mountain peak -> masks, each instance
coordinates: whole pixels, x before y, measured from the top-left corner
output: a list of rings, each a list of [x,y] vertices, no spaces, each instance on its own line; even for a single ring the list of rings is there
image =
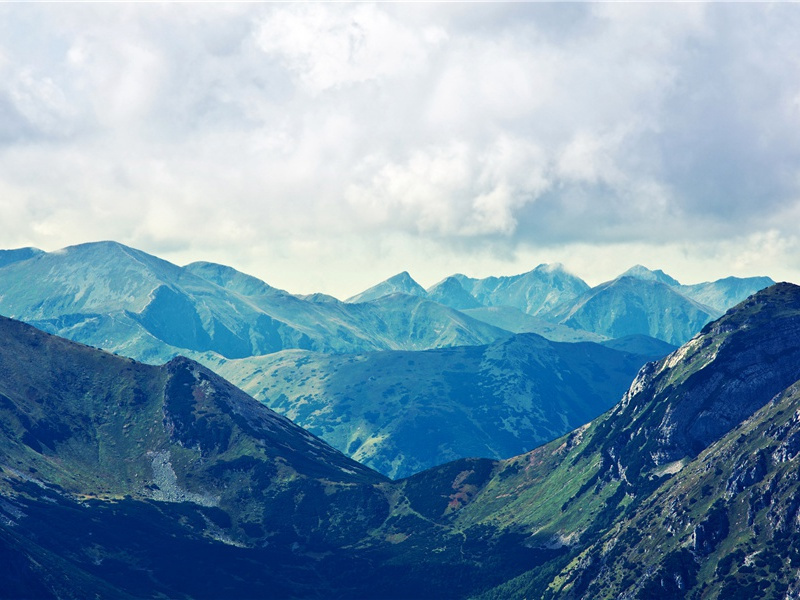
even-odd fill
[[[185,266],[184,270],[189,272],[225,289],[247,296],[271,295],[287,293],[271,286],[259,279],[241,272],[229,266],[203,261],[196,261]]]
[[[624,277],[631,277],[644,280],[656,281],[671,286],[677,286],[681,285],[678,281],[667,274],[662,270],[652,270],[640,264],[637,264],[626,271],[619,276],[618,279]]]
[[[116,241],[110,240],[99,240],[101,241],[87,242],[68,246],[50,253],[51,254],[66,254],[78,252],[82,253],[103,252],[118,251],[138,253],[144,253],[140,250],[137,250],[133,248]]]
[[[429,300],[431,300],[458,310],[464,309],[477,308],[482,306],[462,285],[457,276],[449,276],[427,290]]]
[[[533,271],[537,272],[550,273],[557,273],[559,272],[568,273],[565,266],[560,262],[555,262],[553,263],[543,263],[537,266]]]
[[[396,293],[401,293],[413,296],[426,297],[427,293],[424,288],[413,279],[407,271],[403,271],[346,300],[349,303],[359,303],[373,300]]]
[[[777,319],[787,315],[800,315],[800,286],[791,283],[781,282],[763,289],[753,294],[732,308],[721,318],[706,325],[700,334],[706,334],[713,332],[723,333],[737,328],[748,329],[761,326],[766,327]]]
[[[385,282],[390,283],[401,283],[407,285],[418,285],[415,280],[411,277],[408,271],[403,271],[385,280]]]
[[[41,250],[33,247],[24,247],[24,248],[0,250],[0,268],[13,263],[29,259],[46,253]]]
[[[723,312],[757,292],[776,283],[770,278],[765,276],[741,278],[731,276],[712,282],[707,282],[691,285],[683,285],[680,289],[681,293],[699,302]]]

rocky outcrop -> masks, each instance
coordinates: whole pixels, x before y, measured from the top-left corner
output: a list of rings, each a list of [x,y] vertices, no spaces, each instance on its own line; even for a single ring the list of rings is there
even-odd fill
[[[648,365],[640,372],[621,402],[599,426],[602,432],[597,438],[604,448],[618,448],[621,462],[627,466],[628,477],[646,476],[652,468],[697,455],[800,378],[800,287],[789,284],[779,284],[755,295],[706,328],[693,340],[660,362]],[[747,486],[758,479],[760,468],[756,462],[749,462],[752,473],[731,484],[732,490]],[[787,442],[786,455],[791,455],[798,442]]]

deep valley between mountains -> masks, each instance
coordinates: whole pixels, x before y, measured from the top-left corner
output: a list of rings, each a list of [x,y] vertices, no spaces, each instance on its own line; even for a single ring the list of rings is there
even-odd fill
[[[800,598],[800,287],[763,278],[734,279],[684,286],[663,272],[637,267],[593,289],[558,265],[543,265],[524,275],[477,280],[457,274],[426,290],[404,272],[345,302],[324,295],[296,296],[224,266],[198,262],[182,268],[137,250],[111,242],[71,247],[53,254],[30,249],[0,252],[0,457],[0,598],[721,598]]]

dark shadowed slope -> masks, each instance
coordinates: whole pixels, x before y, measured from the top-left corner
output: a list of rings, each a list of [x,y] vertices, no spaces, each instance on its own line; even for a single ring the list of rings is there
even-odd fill
[[[796,394],[789,389],[800,376],[800,287],[781,283],[755,295],[706,328],[702,334],[670,356],[643,369],[620,404],[588,426],[518,458],[499,463],[485,480],[475,481],[456,519],[464,524],[506,525],[514,531],[528,532],[531,547],[563,547],[566,553],[543,571],[534,570],[501,586],[491,597],[616,597],[615,588],[640,590],[630,597],[685,597],[669,585],[682,575],[684,590],[715,581],[703,535],[711,548],[729,535],[723,528],[715,532],[717,519],[736,514],[735,502],[743,502],[740,492],[769,472],[776,476],[785,468],[781,452],[769,460],[755,452],[741,452],[737,462],[712,470],[702,463],[709,454],[729,455],[730,442],[755,449],[765,444],[778,448],[788,442],[786,456],[793,456],[791,429],[785,429],[771,441],[762,439],[761,430],[776,431],[763,421],[776,413],[768,409],[759,413],[773,398],[785,392],[790,418],[799,408]],[[610,550],[621,528],[629,531],[624,546],[657,551],[648,540],[667,534],[645,516],[658,496],[678,488],[720,504],[714,507],[707,502],[683,511],[679,520],[684,542],[687,529],[701,524],[697,548],[671,546],[677,554],[654,554],[647,559],[654,569],[632,562],[631,556],[622,551],[618,563]],[[789,558],[780,547],[752,541],[752,552],[763,552],[765,560],[781,562]],[[720,554],[747,550],[734,536]],[[667,504],[658,514],[659,524],[676,510],[676,504]],[[735,436],[730,432],[749,418],[751,424]],[[702,484],[690,480],[700,471],[707,473]],[[616,572],[606,573],[606,556]],[[782,488],[788,499],[793,484]],[[776,509],[780,515],[795,505]],[[630,525],[632,519],[642,519],[635,528]],[[600,576],[608,578],[608,587],[599,580]],[[720,491],[730,485],[727,496]]]
[[[531,553],[519,545],[519,536],[472,536],[418,512],[403,494],[403,488],[344,456],[192,361],[180,357],[161,367],[144,365],[46,334],[25,324],[2,318],[0,324],[0,554],[6,559],[0,597],[49,598],[123,597],[218,598],[276,597],[281,598],[457,598],[501,581],[522,570]]]
[[[779,283],[747,299],[670,356],[642,370],[618,405],[586,426],[526,454],[508,460],[462,459],[394,483],[347,458],[194,362],[178,358],[161,367],[143,365],[49,335],[18,322],[0,318],[0,556],[7,560],[0,595],[5,597],[338,598],[579,598],[790,597],[797,594],[797,553],[800,537],[797,467],[800,363],[800,287]]]

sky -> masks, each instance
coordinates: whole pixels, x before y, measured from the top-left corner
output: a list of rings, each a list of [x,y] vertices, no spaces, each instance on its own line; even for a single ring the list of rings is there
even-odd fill
[[[49,251],[87,241],[116,240],[182,265],[200,259],[227,264],[294,293],[326,292],[343,299],[405,269],[426,288],[456,271],[477,277],[523,273],[542,263],[559,262],[594,286],[637,264],[663,270],[684,283],[758,274],[800,283],[800,35],[800,4],[499,3],[193,4],[0,4],[0,249],[33,246]]]

